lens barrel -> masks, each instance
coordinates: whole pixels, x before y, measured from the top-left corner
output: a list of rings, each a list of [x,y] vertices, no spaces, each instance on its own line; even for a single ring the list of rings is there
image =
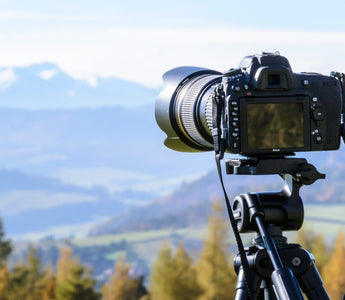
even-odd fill
[[[212,128],[212,93],[216,85],[222,81],[222,73],[213,70],[196,67],[179,67],[166,72],[163,76],[165,87],[158,97],[156,102],[155,111],[156,120],[161,129],[168,135],[164,143],[167,147],[177,151],[188,152],[209,151],[213,150],[213,140],[211,132]]]

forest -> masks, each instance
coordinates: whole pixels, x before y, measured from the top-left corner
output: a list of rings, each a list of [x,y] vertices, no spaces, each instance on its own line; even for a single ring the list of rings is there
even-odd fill
[[[106,282],[99,282],[93,277],[91,268],[80,263],[78,257],[72,253],[72,249],[67,247],[60,250],[60,256],[55,266],[50,264],[43,266],[35,249],[31,248],[24,262],[20,262],[10,269],[7,262],[13,246],[11,240],[7,239],[1,223],[0,236],[0,300],[82,300],[172,300],[176,299],[189,300],[225,300],[234,298],[237,278],[233,267],[234,247],[229,228],[228,221],[224,216],[224,208],[220,202],[215,202],[212,213],[209,217],[207,234],[203,242],[201,253],[188,252],[182,243],[173,249],[167,242],[163,244],[151,269],[150,279],[132,274],[130,265],[125,256],[117,260],[112,273]],[[298,232],[295,241],[313,253],[318,270],[321,275],[326,289],[331,299],[342,299],[345,292],[345,278],[342,273],[345,268],[345,232],[339,232],[335,242],[331,247],[327,246],[323,235],[304,228]]]

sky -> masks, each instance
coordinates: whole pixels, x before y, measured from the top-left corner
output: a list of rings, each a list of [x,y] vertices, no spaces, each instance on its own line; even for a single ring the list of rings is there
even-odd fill
[[[287,1],[227,0],[209,1],[201,0],[125,0],[100,0],[96,1],[80,0],[0,0],[0,89],[6,88],[9,84],[17,79],[11,68],[28,66],[41,63],[54,63],[60,69],[75,78],[88,81],[92,86],[97,85],[97,77],[113,77],[135,82],[155,89],[163,86],[162,74],[170,69],[179,66],[199,66],[221,71],[238,66],[244,56],[262,52],[279,52],[288,58],[292,67],[295,72],[304,71],[320,72],[327,75],[332,70],[345,72],[345,0],[323,1],[291,0]],[[167,189],[181,182],[181,178],[171,178],[166,187],[155,175],[152,181],[160,187]],[[42,76],[48,79],[55,74],[48,70]],[[80,179],[79,173],[68,174]],[[183,176],[191,176],[184,171]],[[94,181],[95,169],[92,174]],[[62,201],[59,197],[56,201]]]
[[[310,1],[244,1],[223,0],[215,1],[191,0],[157,1],[159,0],[95,1],[66,0],[52,1],[30,0],[32,1],[0,0],[0,67],[26,66],[37,63],[51,62],[75,78],[87,80],[93,84],[99,77],[116,77],[156,88],[162,85],[161,75],[166,71],[176,66],[191,65],[206,67],[222,71],[238,65],[242,57],[264,51],[269,52],[278,51],[288,58],[294,71],[312,71],[328,74],[333,70],[345,72],[345,1],[337,0],[328,2]]]

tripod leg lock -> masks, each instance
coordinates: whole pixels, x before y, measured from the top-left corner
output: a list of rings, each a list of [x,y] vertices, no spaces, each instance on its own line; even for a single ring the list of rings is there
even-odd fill
[[[303,300],[303,297],[299,289],[299,286],[297,281],[292,272],[289,268],[282,268],[277,270],[273,271],[271,278],[273,283],[273,288],[275,291],[276,296],[278,296],[278,299],[290,300],[294,299],[295,300]]]

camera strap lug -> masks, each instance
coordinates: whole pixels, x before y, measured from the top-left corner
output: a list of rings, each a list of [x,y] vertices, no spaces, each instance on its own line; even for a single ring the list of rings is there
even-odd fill
[[[215,89],[212,96],[213,106],[212,104],[213,124],[212,134],[213,136],[215,153],[222,159],[224,157],[225,147],[226,144],[224,142],[227,137],[227,132],[225,129],[224,124],[222,124],[224,109],[225,95],[222,84],[218,84]]]

